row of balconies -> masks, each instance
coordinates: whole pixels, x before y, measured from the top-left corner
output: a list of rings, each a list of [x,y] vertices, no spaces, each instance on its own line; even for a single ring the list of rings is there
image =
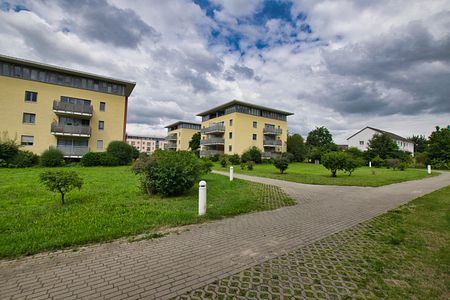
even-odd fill
[[[225,139],[223,138],[213,137],[209,137],[205,139],[203,139],[200,141],[200,145],[206,145],[204,146],[213,145],[224,145],[225,143]],[[282,146],[282,141],[280,140],[272,140],[264,139],[263,142],[263,146],[266,147],[273,147]]]
[[[225,131],[225,126],[222,124],[215,124],[206,128],[202,128],[201,130],[201,134],[205,134],[224,133]],[[282,130],[281,128],[269,127],[264,127],[263,130],[263,134],[268,135],[280,135],[282,134]]]
[[[216,155],[220,155],[224,154],[224,151],[222,150],[201,150],[200,152],[200,156],[203,157],[213,156]],[[264,151],[262,157],[266,159],[274,158],[278,158],[282,156],[282,153],[280,152],[274,152],[266,151],[265,153]]]

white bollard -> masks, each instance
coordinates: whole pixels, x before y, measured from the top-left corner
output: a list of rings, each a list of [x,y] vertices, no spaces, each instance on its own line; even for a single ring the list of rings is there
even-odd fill
[[[230,166],[229,177],[230,181],[233,181],[234,171],[234,167],[232,166]]]
[[[199,215],[200,216],[204,215],[206,213],[206,209],[207,191],[207,186],[206,182],[202,180],[202,181],[199,182],[199,201],[198,205]]]
[[[372,164],[370,160],[369,162],[369,168],[373,167],[372,166]]]
[[[427,165],[427,173],[430,174],[431,174],[431,165]]]

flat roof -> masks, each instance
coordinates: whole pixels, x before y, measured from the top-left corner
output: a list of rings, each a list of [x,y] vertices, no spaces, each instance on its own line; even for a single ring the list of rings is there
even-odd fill
[[[199,125],[197,126],[201,127],[201,125],[202,124],[193,122],[185,121],[178,121],[174,123],[169,125],[165,126],[165,128],[169,128],[174,127],[181,124],[186,124]]]
[[[113,83],[123,85],[125,86],[125,95],[128,96],[131,94],[137,82],[131,81],[118,79],[110,77],[72,69],[62,67],[29,60],[8,56],[0,54],[0,60],[11,63],[15,63],[24,65],[48,70],[67,74],[77,76],[86,77],[91,79],[107,81]]]
[[[231,101],[223,104],[203,112],[197,114],[197,116],[204,116],[210,114],[219,110],[222,110],[228,107],[235,105],[240,105],[258,109],[274,112],[285,115],[290,116],[288,115],[293,115],[293,113],[276,109],[270,108],[263,106],[246,102],[245,102],[238,100],[233,100]]]

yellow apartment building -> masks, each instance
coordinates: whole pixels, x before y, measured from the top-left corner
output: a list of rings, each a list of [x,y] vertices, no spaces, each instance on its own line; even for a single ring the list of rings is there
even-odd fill
[[[152,153],[156,150],[160,149],[164,149],[165,141],[163,138],[157,137],[137,136],[131,135],[127,135],[126,138],[126,142],[130,145],[136,148],[139,152]]]
[[[199,132],[201,128],[201,125],[197,123],[179,121],[165,127],[168,131],[168,136],[165,138],[167,142],[165,149],[171,149],[179,151],[182,150],[189,150],[189,144],[194,134]]]
[[[235,100],[200,113],[196,116],[202,116],[201,131],[202,135],[200,156],[211,156],[217,154],[241,154],[250,148],[254,146],[258,147],[263,153],[263,158],[273,158],[278,157],[287,150],[287,116],[293,115],[293,113]]]
[[[125,140],[128,98],[135,87],[135,82],[121,80],[46,64],[0,55],[0,132],[19,142],[24,149],[39,154],[50,147],[57,147],[69,158],[79,158],[89,151],[104,151],[109,143],[114,140]]]

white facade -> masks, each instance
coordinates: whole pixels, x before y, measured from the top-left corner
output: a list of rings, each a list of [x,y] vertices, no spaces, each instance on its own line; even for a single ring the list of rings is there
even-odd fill
[[[354,147],[366,152],[368,148],[368,142],[372,139],[375,134],[379,134],[386,133],[395,141],[398,146],[400,150],[410,152],[414,156],[414,143],[394,134],[380,130],[376,129],[377,128],[366,127],[352,136],[348,138],[348,147]]]
[[[158,149],[164,149],[164,145],[166,142],[164,139],[160,138],[152,137],[130,136],[127,135],[126,140],[126,142],[134,147],[141,152],[151,153]]]

